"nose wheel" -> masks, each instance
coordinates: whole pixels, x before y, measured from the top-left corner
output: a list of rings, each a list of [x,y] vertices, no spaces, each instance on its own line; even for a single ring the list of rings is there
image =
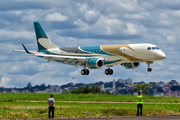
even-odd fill
[[[150,64],[154,63],[152,62],[146,62],[148,65],[147,72],[151,72],[152,70],[152,68],[150,68]]]
[[[151,68],[147,68],[147,72],[151,72],[153,70]]]
[[[81,72],[82,75],[89,75],[89,70],[87,69],[82,69]]]

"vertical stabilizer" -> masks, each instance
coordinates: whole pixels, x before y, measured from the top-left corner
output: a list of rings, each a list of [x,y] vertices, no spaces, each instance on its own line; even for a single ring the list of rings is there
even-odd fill
[[[38,48],[38,51],[43,51],[41,52],[48,50],[46,49],[57,48],[59,47],[55,45],[51,43],[51,42],[48,38],[46,34],[43,29],[39,23],[40,22],[34,22],[34,25],[36,36]]]

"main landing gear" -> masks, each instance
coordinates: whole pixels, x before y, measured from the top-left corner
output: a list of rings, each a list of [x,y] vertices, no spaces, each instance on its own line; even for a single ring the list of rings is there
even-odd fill
[[[110,70],[110,66],[109,68],[105,70],[105,74],[108,75],[112,75],[113,74],[113,70],[111,68]]]
[[[87,69],[82,69],[81,72],[82,75],[89,75],[89,70]]]
[[[154,63],[152,62],[146,62],[148,65],[147,72],[151,72],[152,70],[152,68],[150,68],[150,64]]]

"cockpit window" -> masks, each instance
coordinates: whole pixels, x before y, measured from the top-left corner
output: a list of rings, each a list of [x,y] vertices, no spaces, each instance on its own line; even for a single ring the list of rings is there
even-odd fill
[[[147,50],[159,50],[159,48],[157,47],[148,47]]]
[[[152,50],[156,50],[158,48],[156,47],[152,47]]]
[[[148,47],[147,50],[151,50],[151,47]]]
[[[159,48],[157,47],[152,47],[153,50],[159,50]]]

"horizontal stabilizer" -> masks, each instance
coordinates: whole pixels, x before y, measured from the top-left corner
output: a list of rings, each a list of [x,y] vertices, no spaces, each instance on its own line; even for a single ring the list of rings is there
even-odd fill
[[[26,52],[26,53],[31,54],[26,48],[22,43],[22,45],[23,47]]]
[[[21,52],[25,52],[27,51],[21,50],[13,50],[11,51]]]

